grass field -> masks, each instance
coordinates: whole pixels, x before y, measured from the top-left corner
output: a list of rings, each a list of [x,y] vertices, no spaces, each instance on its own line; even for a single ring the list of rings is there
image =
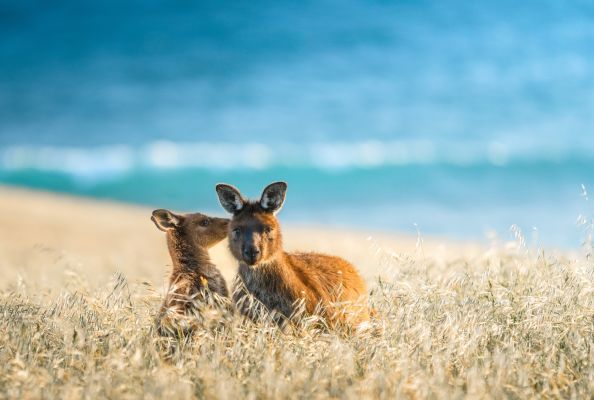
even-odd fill
[[[70,255],[70,247],[85,248],[80,242],[56,242],[56,237],[20,239],[18,227],[3,239],[1,264],[4,275],[0,297],[0,398],[457,398],[591,398],[594,391],[594,262],[583,257],[528,250],[517,243],[464,251],[452,244],[453,254],[432,243],[391,247],[378,240],[349,240],[347,245],[363,263],[372,290],[371,301],[377,312],[374,332],[347,337],[306,327],[294,333],[283,333],[273,325],[246,323],[236,315],[196,334],[192,340],[161,338],[155,333],[154,318],[162,299],[162,284],[147,272],[153,265],[162,276],[167,255],[147,248],[163,239],[150,225],[145,210],[119,209],[114,205],[74,203],[59,209],[64,199],[4,191],[3,201],[21,196],[11,212],[40,201],[54,211],[49,218],[35,217],[42,230],[52,226],[51,218],[63,220],[62,212],[88,214],[92,209],[100,218],[105,210],[146,219],[145,252],[137,236],[128,247],[105,247],[100,260]],[[53,271],[50,278],[37,279],[34,271]],[[70,222],[63,222],[61,237],[77,236],[66,228]],[[152,264],[139,255],[155,251]],[[129,222],[130,230],[139,230],[140,222]],[[119,228],[120,235],[127,235],[126,228]],[[90,245],[86,254],[95,254]],[[139,246],[138,255],[130,247]],[[94,230],[102,231],[98,221]],[[49,242],[50,249],[40,245]]]

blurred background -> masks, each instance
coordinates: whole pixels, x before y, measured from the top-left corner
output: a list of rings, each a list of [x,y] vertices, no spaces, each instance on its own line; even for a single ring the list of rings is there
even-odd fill
[[[577,216],[593,216],[594,208],[581,187],[594,187],[594,5],[585,1],[506,1],[487,2],[431,1],[274,1],[226,2],[130,0],[64,1],[0,0],[0,183],[176,209],[222,213],[213,189],[216,182],[233,183],[249,196],[257,196],[271,180],[288,180],[289,192],[281,217],[285,222],[359,228],[480,240],[490,231],[509,239],[511,224],[519,226],[527,237],[547,245],[577,248],[583,235]]]

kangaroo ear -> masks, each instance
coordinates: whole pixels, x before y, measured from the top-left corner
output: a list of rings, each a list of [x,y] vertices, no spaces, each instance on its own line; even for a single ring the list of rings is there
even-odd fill
[[[177,227],[181,224],[183,217],[172,212],[168,210],[163,209],[159,209],[152,212],[151,220],[154,222],[157,228],[165,232],[168,230],[173,229]]]
[[[284,202],[287,188],[287,184],[284,182],[276,182],[267,186],[264,190],[261,197],[260,201],[260,205],[262,209],[268,212],[275,213],[281,209]]]
[[[245,205],[246,201],[241,194],[238,189],[230,185],[226,184],[216,184],[216,191],[218,195],[220,203],[225,210],[232,214],[237,214],[242,210]]]

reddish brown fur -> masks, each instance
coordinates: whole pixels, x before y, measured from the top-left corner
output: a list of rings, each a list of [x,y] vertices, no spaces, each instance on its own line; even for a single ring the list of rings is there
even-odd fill
[[[241,209],[235,211],[229,227],[229,244],[231,252],[239,262],[239,277],[242,285],[233,295],[239,311],[254,318],[246,300],[246,291],[266,306],[269,310],[273,310],[288,318],[295,312],[297,302],[303,300],[306,312],[313,315],[319,305],[322,314],[331,325],[342,324],[353,326],[369,320],[369,314],[366,304],[367,294],[365,282],[352,264],[338,257],[315,253],[288,253],[283,250],[280,224],[274,214],[282,205],[286,183],[276,183],[266,188],[260,201],[246,201],[237,190],[227,185],[216,186],[221,202],[226,209],[232,211],[237,204],[242,203]],[[283,197],[267,209],[263,205],[263,199],[274,197],[278,195]],[[226,190],[236,191],[239,199],[233,199],[230,192],[221,193]]]
[[[186,315],[191,309],[194,301],[219,302],[221,298],[227,298],[229,294],[224,278],[216,267],[210,260],[208,249],[226,238],[229,220],[222,218],[213,218],[199,213],[182,215],[178,215],[166,210],[155,210],[151,218],[157,227],[167,233],[167,243],[172,262],[172,271],[170,275],[168,292],[161,308],[161,326],[171,325],[170,318],[165,318],[169,314]]]

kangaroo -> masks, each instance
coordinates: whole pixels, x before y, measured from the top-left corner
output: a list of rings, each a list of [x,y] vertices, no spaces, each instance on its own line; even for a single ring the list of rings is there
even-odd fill
[[[239,312],[251,318],[255,318],[253,309],[246,300],[247,291],[274,314],[279,314],[283,317],[277,320],[282,326],[287,319],[293,318],[301,303],[308,315],[319,315],[326,318],[330,326],[364,327],[369,319],[369,312],[365,303],[367,299],[366,285],[354,266],[342,258],[316,253],[288,253],[283,250],[281,228],[275,214],[281,209],[285,199],[287,185],[284,181],[267,185],[258,201],[246,200],[235,186],[224,184],[217,184],[216,189],[220,202],[224,209],[233,215],[229,228],[229,245],[231,253],[239,261],[238,281],[241,286],[234,291],[233,299]]]
[[[199,300],[207,303],[221,305],[221,301],[229,297],[226,282],[218,269],[210,260],[208,249],[226,238],[230,219],[209,217],[199,213],[180,215],[164,209],[153,210],[151,219],[160,230],[166,232],[168,248],[173,265],[169,281],[169,290],[161,308],[159,323],[161,332],[171,329],[173,321],[182,322],[183,318],[179,319],[193,309],[194,301]]]

